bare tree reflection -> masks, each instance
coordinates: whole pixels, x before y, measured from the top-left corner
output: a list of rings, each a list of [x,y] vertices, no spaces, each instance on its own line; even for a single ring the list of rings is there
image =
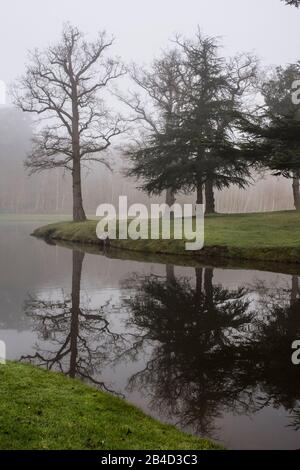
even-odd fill
[[[81,282],[82,266],[85,254],[83,252],[73,251],[72,286],[71,296],[67,297],[63,291],[59,299],[53,299],[30,296],[25,305],[25,314],[33,321],[33,329],[38,332],[39,338],[50,343],[52,349],[46,350],[38,345],[35,355],[23,356],[21,360],[26,360],[49,369],[57,369],[73,378],[78,377],[86,380],[100,387],[107,389],[105,384],[95,378],[100,375],[101,369],[111,358],[112,353],[116,353],[124,347],[122,335],[111,331],[109,322],[106,317],[107,304],[98,309],[91,308],[87,302],[85,306],[81,305]]]
[[[300,339],[300,300],[299,277],[293,276],[287,288],[273,289],[262,283],[247,288],[229,289],[215,282],[213,268],[196,268],[194,279],[176,276],[174,266],[167,265],[165,275],[132,276],[123,283],[126,288],[116,309],[128,312],[122,334],[114,332],[107,318],[107,313],[111,311],[110,305],[106,304],[95,310],[88,301],[84,301],[81,289],[81,277],[84,254],[73,251],[72,292],[70,298],[63,293],[53,299],[48,296],[30,297],[26,304],[26,313],[44,344],[38,346],[35,354],[24,358],[51,369],[58,369],[72,377],[80,377],[102,387],[106,387],[100,380],[102,367],[108,364],[126,361],[142,363],[141,369],[128,380],[128,391],[137,389],[145,394],[156,411],[185,428],[189,428],[201,435],[218,437],[218,419],[227,414],[241,414],[251,416],[267,407],[283,408],[287,417],[287,423],[296,431],[300,430],[300,370],[291,363],[291,344],[296,339]]]

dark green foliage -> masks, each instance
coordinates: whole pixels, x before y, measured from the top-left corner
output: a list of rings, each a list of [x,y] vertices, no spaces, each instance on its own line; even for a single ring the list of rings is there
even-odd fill
[[[290,65],[286,68],[278,67],[273,77],[262,85],[262,92],[265,102],[264,112],[259,116],[243,122],[242,129],[250,135],[250,139],[244,147],[251,154],[253,158],[259,158],[262,167],[271,169],[276,174],[281,174],[287,177],[294,177],[300,170],[300,109],[299,105],[293,102],[293,93],[295,89],[294,83],[299,80],[300,74],[300,63]]]
[[[244,188],[247,184],[250,174],[249,163],[239,149],[236,134],[234,130],[236,121],[242,112],[242,95],[256,77],[256,61],[251,56],[240,56],[228,62],[219,55],[219,47],[216,39],[204,36],[199,31],[194,41],[176,39],[178,49],[176,71],[177,77],[176,100],[177,106],[173,107],[172,118],[164,121],[166,125],[147,134],[146,138],[129,148],[127,152],[132,164],[128,174],[142,180],[141,188],[149,193],[159,193],[170,187],[175,191],[189,192],[195,190],[200,194],[206,181],[212,181],[214,187],[219,189],[234,184]]]

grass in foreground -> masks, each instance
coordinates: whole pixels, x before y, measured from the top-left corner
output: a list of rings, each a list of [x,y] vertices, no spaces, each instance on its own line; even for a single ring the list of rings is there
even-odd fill
[[[211,450],[220,448],[208,440],[201,439],[182,433],[174,427],[162,424],[146,415],[141,411],[122,400],[111,395],[94,389],[76,380],[67,378],[60,374],[46,371],[27,365],[15,363],[0,365],[0,449],[5,450],[50,449],[55,450],[73,449],[88,450],[92,449],[113,450],[121,449],[182,450]]]
[[[300,213],[295,211],[247,214],[217,215],[207,217],[205,221],[205,249],[196,255],[239,259],[296,263],[300,263]],[[34,232],[35,236],[80,243],[95,244],[100,243],[95,234],[97,221],[90,220],[83,223],[63,222],[42,227]],[[185,250],[185,240],[163,240],[114,240],[110,242],[113,247],[149,253],[176,254],[195,256],[195,252],[189,252]]]

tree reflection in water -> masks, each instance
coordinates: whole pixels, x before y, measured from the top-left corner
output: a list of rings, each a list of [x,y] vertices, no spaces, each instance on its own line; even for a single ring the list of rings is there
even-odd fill
[[[50,342],[52,350],[44,350],[42,345],[37,345],[37,352],[33,355],[23,356],[22,359],[50,369],[56,369],[73,378],[77,377],[89,381],[95,385],[108,390],[104,383],[95,378],[101,374],[101,369],[111,358],[111,354],[115,354],[124,347],[122,335],[111,331],[109,322],[106,317],[106,309],[110,309],[108,303],[99,309],[91,309],[88,304],[83,306],[81,300],[81,283],[82,267],[85,254],[83,252],[73,251],[72,280],[72,288],[71,297],[66,297],[63,292],[60,299],[53,299],[30,296],[25,305],[25,314],[33,320],[33,329],[38,332],[39,340]]]
[[[245,289],[227,290],[218,285],[213,285],[213,270],[197,268],[195,286],[186,278],[176,279],[168,266],[166,279],[153,276],[131,280],[138,284],[135,296],[125,301],[131,312],[130,322],[138,328],[144,341],[137,337],[136,346],[140,349],[149,341],[156,344],[151,358],[144,369],[133,376],[130,381],[130,387],[142,388],[153,398],[152,403],[165,414],[167,409],[170,417],[177,417],[181,426],[191,426],[200,433],[207,435],[213,433],[213,423],[225,407],[236,408],[240,405],[243,409],[249,393],[242,380],[243,370],[239,362],[244,360],[239,355],[244,343],[247,343],[247,326],[252,322],[252,314],[248,312],[249,305]]]
[[[291,359],[292,351],[291,346],[295,339],[300,338],[300,297],[299,280],[297,276],[292,276],[291,288],[270,290],[262,283],[256,288],[260,292],[259,315],[255,323],[256,328],[253,335],[253,339],[247,352],[255,366],[253,373],[264,394],[263,406],[269,403],[275,408],[284,407],[290,415],[291,424],[296,430],[300,429],[300,378],[299,369],[293,365]]]
[[[214,282],[214,271],[210,268],[196,268],[194,279],[175,276],[174,266],[166,265],[166,276],[146,275],[132,276],[124,282],[124,290],[118,311],[126,312],[126,322],[121,332],[113,332],[107,317],[112,308],[107,304],[97,310],[83,301],[81,293],[81,276],[84,253],[73,251],[72,292],[70,297],[63,295],[55,299],[30,296],[25,307],[26,315],[31,318],[40,340],[36,353],[24,359],[51,369],[57,369],[73,377],[80,377],[98,386],[107,388],[100,379],[103,368],[109,364],[121,364],[124,370],[124,361],[128,361],[128,392],[142,391],[146,397],[147,404],[164,418],[168,418],[183,427],[205,436],[218,437],[218,421],[226,414],[252,416],[266,407],[284,408],[288,418],[287,424],[295,430],[300,430],[300,382],[299,369],[291,364],[292,341],[300,338],[300,309],[299,280],[296,275],[287,289],[271,289],[262,283],[247,288],[229,289]],[[130,376],[133,365],[143,362],[143,367],[136,373]],[[45,344],[50,344],[49,350],[45,350]]]
[[[260,298],[256,310],[252,312],[250,290],[243,289],[231,290],[213,284],[213,270],[197,268],[194,285],[186,278],[176,278],[171,267],[167,266],[166,279],[152,275],[128,280],[127,284],[135,285],[136,295],[124,301],[131,312],[129,323],[137,329],[136,341],[129,352],[132,360],[149,342],[154,345],[151,357],[143,369],[130,378],[129,389],[139,388],[152,398],[151,405],[164,415],[174,419],[183,427],[190,427],[199,434],[216,436],[216,420],[226,413],[252,415],[267,406],[284,407],[290,417],[290,425],[299,430],[300,379],[298,371],[291,363],[291,344],[300,334],[300,307],[298,279],[294,277],[292,289],[279,291],[277,297],[265,287],[260,285]]]

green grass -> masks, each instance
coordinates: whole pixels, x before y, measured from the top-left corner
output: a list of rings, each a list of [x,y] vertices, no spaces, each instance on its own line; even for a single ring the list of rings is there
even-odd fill
[[[55,449],[61,450],[70,449],[102,449],[107,450],[128,449],[176,450],[217,449],[221,448],[210,441],[185,434],[172,426],[162,424],[146,415],[135,407],[112,395],[93,389],[78,381],[66,377],[61,374],[50,372],[27,365],[16,363],[9,363],[0,366],[0,450]]]
[[[265,261],[287,263],[300,263],[300,213],[295,211],[280,212],[224,215],[216,215],[207,217],[205,221],[205,248],[198,253],[185,251],[185,240],[115,240],[111,241],[111,247],[150,253],[157,253],[175,255],[183,255],[195,257],[212,257],[217,258]],[[82,223],[62,222],[42,227],[34,232],[34,236],[85,244],[99,244],[96,234],[96,220],[90,220]]]

